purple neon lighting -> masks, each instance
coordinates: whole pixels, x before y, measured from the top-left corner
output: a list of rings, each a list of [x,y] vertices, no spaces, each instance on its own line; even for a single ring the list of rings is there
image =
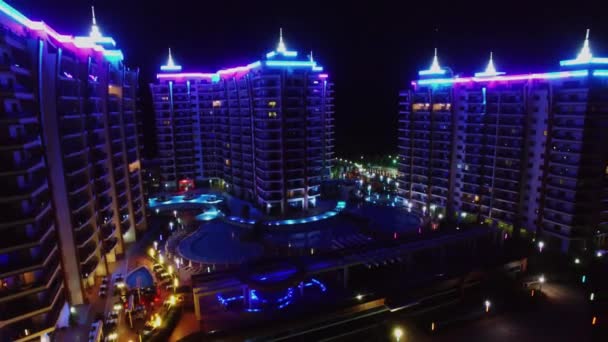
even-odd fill
[[[208,78],[210,79],[217,75],[214,73],[207,73],[191,72],[189,73],[169,73],[157,74],[157,79],[167,79],[186,78]]]
[[[319,78],[328,78],[328,74],[319,74]]]
[[[590,75],[588,70],[578,70],[576,71],[568,71],[558,72],[527,74],[487,77],[476,77],[444,79],[438,79],[420,80],[415,83],[419,85],[438,84],[466,83],[471,82],[493,82],[526,80],[541,79],[553,79],[573,77],[581,77]]]
[[[100,52],[105,56],[109,58],[115,57],[120,59],[124,58],[120,50],[107,50],[101,46],[96,44],[93,39],[80,39],[80,37],[76,38],[70,35],[63,35],[58,33],[42,21],[34,21],[28,18],[4,1],[0,0],[0,11],[4,12],[5,14],[24,26],[33,31],[42,31],[57,41],[64,44],[70,44],[77,48],[84,49],[91,49]]]

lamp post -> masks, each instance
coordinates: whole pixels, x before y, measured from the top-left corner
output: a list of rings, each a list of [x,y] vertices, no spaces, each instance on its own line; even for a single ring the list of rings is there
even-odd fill
[[[401,338],[403,335],[403,330],[401,328],[397,327],[393,329],[393,335],[395,338],[397,342],[399,342]]]

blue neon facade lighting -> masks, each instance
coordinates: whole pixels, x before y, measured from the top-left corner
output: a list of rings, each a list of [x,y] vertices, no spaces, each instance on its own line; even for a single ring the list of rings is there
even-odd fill
[[[593,57],[593,58],[586,60],[573,59],[569,60],[564,60],[560,61],[560,66],[566,66],[585,65],[590,65],[597,64],[601,65],[608,64],[608,58],[603,58]]]
[[[281,310],[303,298],[303,297],[296,292],[294,287],[289,287],[283,291],[285,291],[283,295],[277,298],[271,298],[273,296],[265,297],[257,290],[251,288],[248,292],[248,307],[243,310],[247,312],[262,312],[265,310]],[[303,282],[297,287],[312,288],[316,288],[322,293],[328,292],[325,284],[316,278],[312,278],[308,281]],[[233,302],[245,301],[245,297],[242,295],[237,295],[229,297],[224,297],[221,293],[215,296],[222,306],[226,307]]]
[[[593,72],[593,76],[606,77],[608,77],[608,70],[594,70]]]

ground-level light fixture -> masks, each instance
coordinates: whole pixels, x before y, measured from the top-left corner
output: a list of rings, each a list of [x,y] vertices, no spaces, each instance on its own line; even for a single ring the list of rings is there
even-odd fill
[[[400,340],[403,335],[403,330],[401,328],[397,327],[393,329],[393,335],[397,341],[401,341]]]

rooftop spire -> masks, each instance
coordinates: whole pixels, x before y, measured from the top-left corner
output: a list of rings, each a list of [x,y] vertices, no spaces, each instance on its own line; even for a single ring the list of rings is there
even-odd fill
[[[98,26],[97,26],[95,13],[94,6],[91,6],[92,18],[92,25],[90,35],[91,37],[95,37],[97,38],[102,36]]]
[[[310,52],[309,59],[310,57],[310,62],[314,62],[313,53],[312,49]]]
[[[491,73],[495,74],[496,73],[496,69],[493,62],[493,53],[491,50],[490,54],[490,58],[487,66],[485,72],[487,73]]]
[[[287,50],[283,40],[283,37],[282,28],[280,28],[280,37],[278,45],[276,51],[281,52],[285,52]]]
[[[493,52],[490,52],[490,58],[486,68],[483,72],[479,72],[475,73],[476,78],[477,77],[489,77],[501,75],[506,74],[503,72],[497,72],[497,71],[493,62]]]
[[[175,66],[172,56],[171,49],[169,46],[168,51],[168,60],[166,65],[169,66]]]
[[[166,64],[160,66],[161,71],[181,71],[182,67],[180,65],[176,65],[173,59],[172,54],[171,48],[169,46],[168,51],[168,59]]]
[[[441,69],[438,62],[437,48],[435,48],[434,51],[434,55],[432,63],[429,69],[432,72],[440,72],[441,70]]]
[[[583,46],[580,52],[577,57],[577,60],[583,61],[590,60],[593,58],[589,45],[589,41],[590,29],[586,29],[586,35]]]

